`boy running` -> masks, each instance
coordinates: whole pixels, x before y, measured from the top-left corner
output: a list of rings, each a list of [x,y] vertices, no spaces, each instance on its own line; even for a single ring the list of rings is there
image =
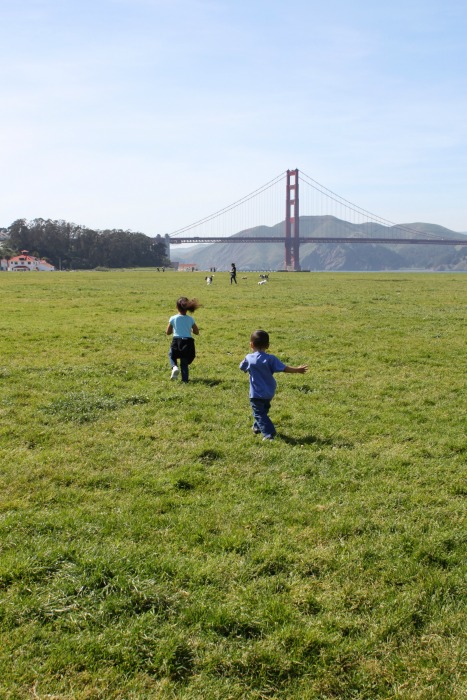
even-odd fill
[[[250,346],[252,350],[239,365],[241,370],[249,373],[250,385],[249,397],[254,419],[252,430],[256,434],[262,433],[264,441],[274,439],[276,432],[274,425],[268,415],[277,384],[273,374],[277,372],[296,373],[304,374],[308,368],[307,364],[296,367],[287,366],[274,355],[267,353],[269,346],[269,334],[263,330],[256,330],[250,335]]]

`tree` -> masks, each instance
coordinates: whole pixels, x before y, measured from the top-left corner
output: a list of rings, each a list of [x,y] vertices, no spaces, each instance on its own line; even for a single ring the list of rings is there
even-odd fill
[[[40,257],[46,257],[57,267],[63,265],[77,269],[88,269],[100,266],[112,267],[163,266],[169,264],[163,239],[152,239],[143,234],[118,229],[97,231],[60,220],[56,221],[38,218],[28,222],[24,219],[17,219],[8,229],[11,245],[20,250],[36,251]]]

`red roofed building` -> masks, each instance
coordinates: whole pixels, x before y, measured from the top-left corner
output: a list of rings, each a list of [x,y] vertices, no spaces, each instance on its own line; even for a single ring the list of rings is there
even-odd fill
[[[55,267],[49,263],[42,259],[29,255],[27,251],[23,250],[19,256],[11,257],[9,261],[2,261],[2,263],[7,262],[6,270],[12,272],[41,271],[55,271]]]

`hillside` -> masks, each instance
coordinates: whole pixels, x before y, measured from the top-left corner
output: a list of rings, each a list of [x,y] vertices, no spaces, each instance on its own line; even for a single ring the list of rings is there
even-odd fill
[[[303,270],[329,271],[402,270],[406,269],[467,271],[467,248],[456,248],[449,246],[396,245],[392,246],[381,245],[323,244],[307,243],[300,246],[300,261]],[[282,242],[265,244],[258,243],[246,244],[229,242],[227,238],[225,243],[203,244],[181,249],[172,246],[171,258],[179,262],[194,262],[202,269],[216,268],[220,270],[228,269],[232,261],[236,262],[238,268],[244,270],[269,270],[284,269],[284,246]],[[306,216],[300,218],[300,236],[334,237],[376,237],[389,234],[387,228],[375,223],[354,224],[329,216]],[[420,232],[465,240],[465,236],[435,224],[413,223],[398,226]],[[261,226],[239,232],[231,237],[282,237],[284,233],[284,221],[272,227]],[[397,225],[389,233],[397,234]]]

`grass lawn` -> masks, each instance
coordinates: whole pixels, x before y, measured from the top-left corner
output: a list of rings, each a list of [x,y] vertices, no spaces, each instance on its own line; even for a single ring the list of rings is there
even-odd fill
[[[224,700],[277,698],[291,700],[466,699],[465,652],[466,336],[467,276],[445,274],[272,274],[268,285],[257,286],[258,275],[238,273],[239,286],[230,286],[228,273],[215,274],[213,286],[206,287],[203,274],[144,271],[0,274],[0,698],[53,700]],[[279,437],[268,443],[252,433],[247,378],[237,367],[249,349],[249,333],[257,327],[270,331],[272,352],[290,365],[309,364],[307,375],[277,375],[278,390],[270,411]],[[197,296],[204,305],[194,314],[200,330],[188,386],[171,380],[165,329],[179,295]]]

